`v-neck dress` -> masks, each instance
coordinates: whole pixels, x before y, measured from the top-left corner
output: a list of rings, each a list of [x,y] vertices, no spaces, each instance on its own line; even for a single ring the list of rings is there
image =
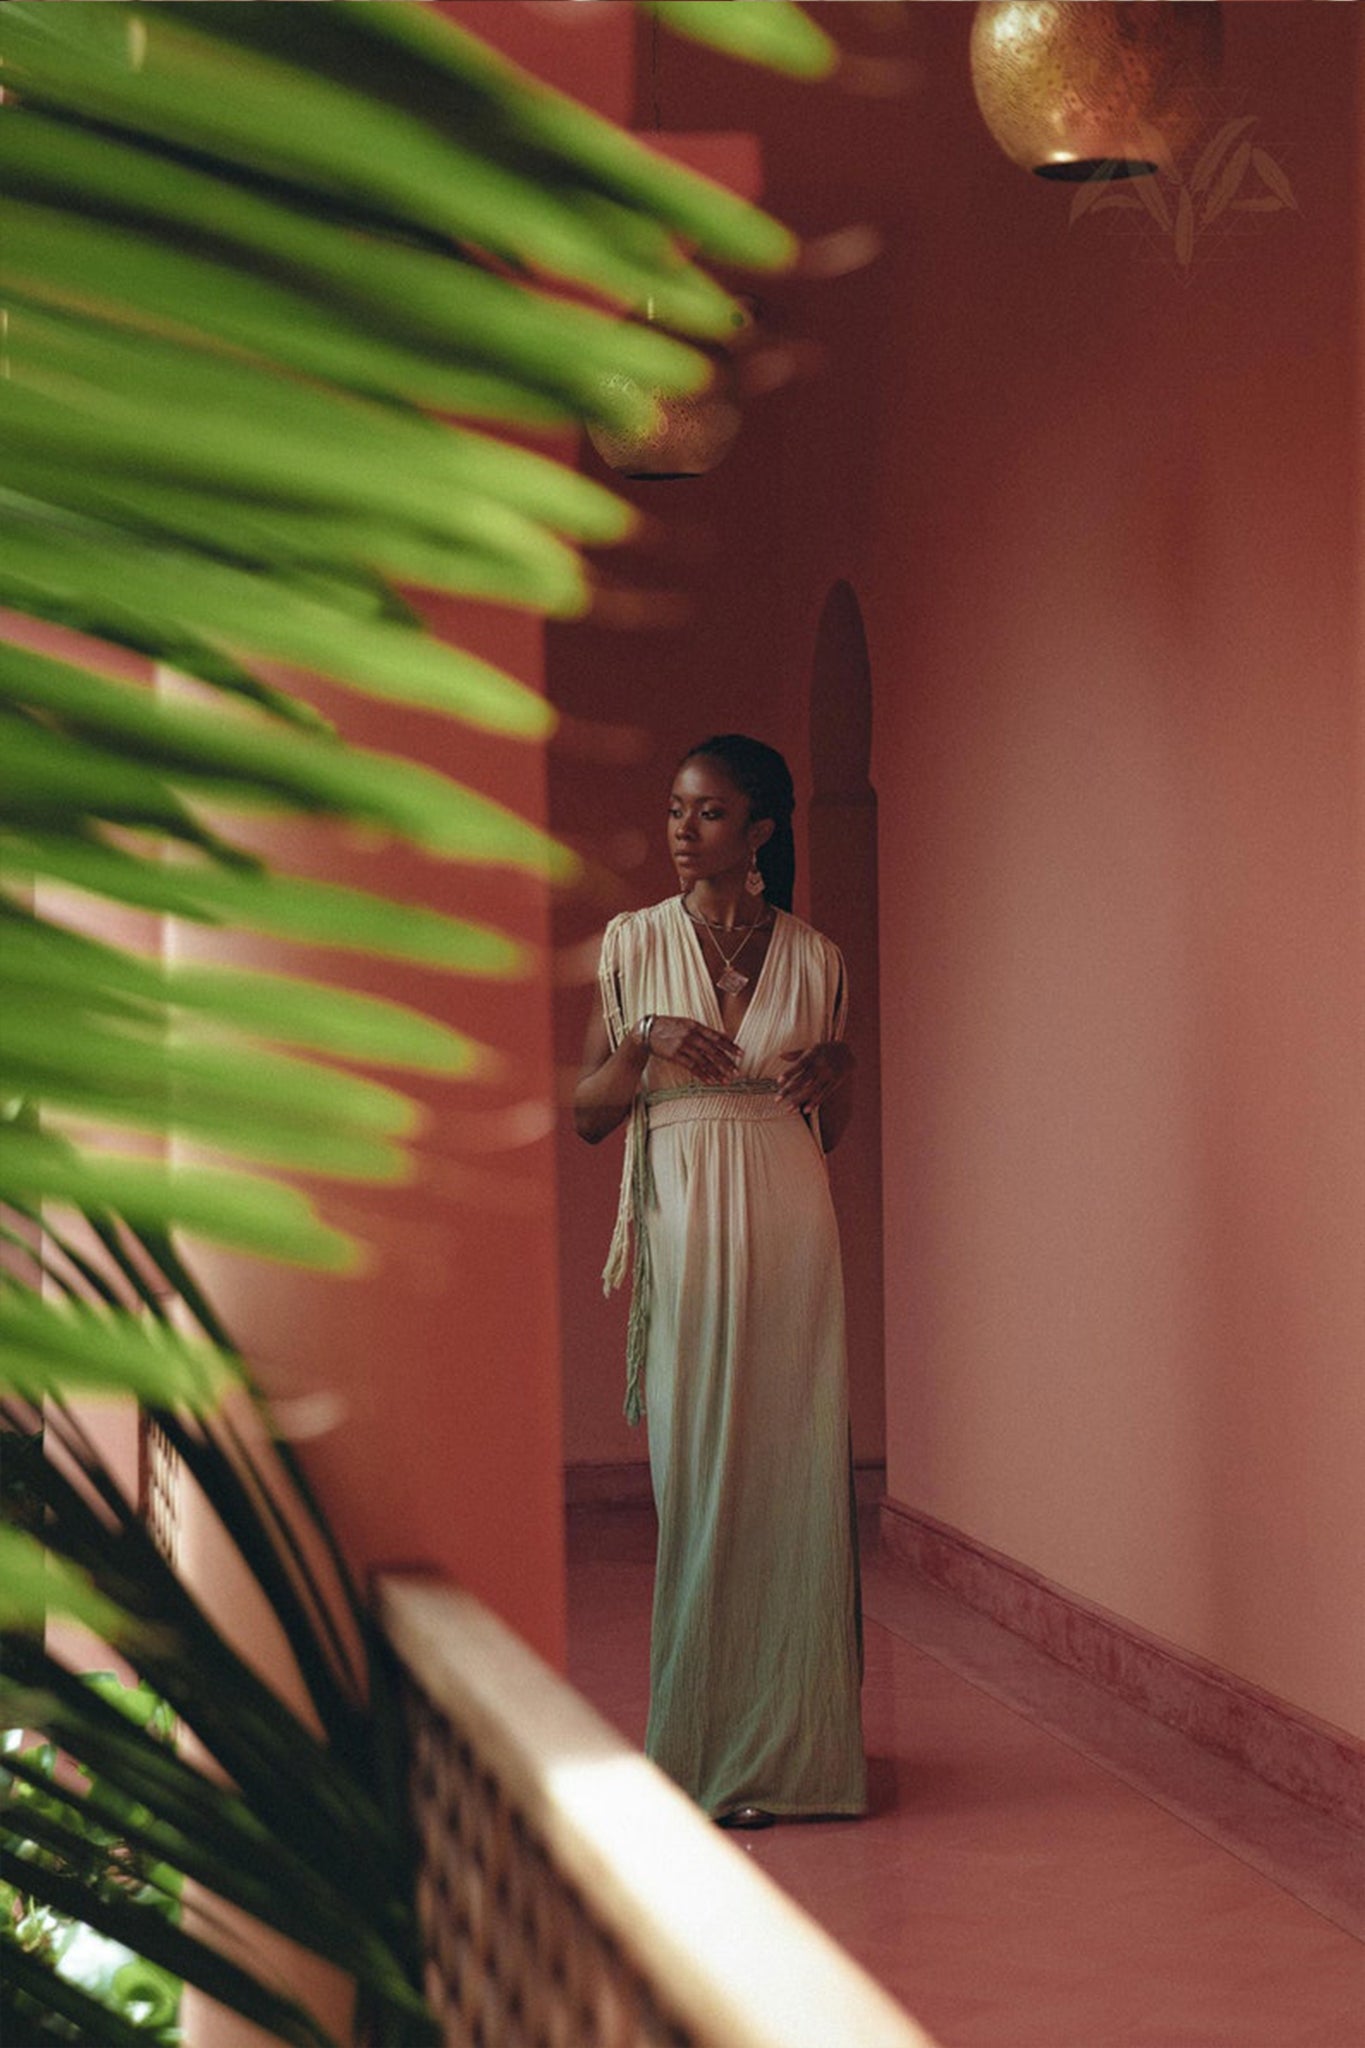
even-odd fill
[[[849,1450],[843,1292],[837,1232],[818,1131],[774,1094],[784,1052],[842,1036],[845,1008],[843,963],[836,947],[802,921],[781,911],[735,1041],[743,1054],[732,1083],[703,1087],[686,1069],[655,1057],[647,1064],[630,1123],[617,1234],[605,1277],[609,1286],[624,1278],[635,1240],[627,1414],[647,1403],[650,1463],[659,1527],[652,1633],[648,1754],[710,1813],[750,1804],[781,1815],[863,1812],[866,1795],[860,1715],[861,1642]],[[689,1016],[721,1030],[718,1002],[694,929],[677,898],[614,920],[603,939],[601,983],[607,1027],[614,1046],[642,1013]]]

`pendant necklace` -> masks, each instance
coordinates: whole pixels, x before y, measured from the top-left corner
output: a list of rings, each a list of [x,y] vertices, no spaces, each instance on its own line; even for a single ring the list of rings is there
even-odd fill
[[[694,923],[700,924],[711,937],[722,963],[722,972],[715,977],[715,986],[727,995],[737,995],[748,986],[750,977],[738,971],[736,963],[756,930],[766,927],[769,920],[756,921],[745,926],[743,937],[733,953],[727,956],[717,934],[717,927],[709,920],[702,917],[684,905],[685,912]]]

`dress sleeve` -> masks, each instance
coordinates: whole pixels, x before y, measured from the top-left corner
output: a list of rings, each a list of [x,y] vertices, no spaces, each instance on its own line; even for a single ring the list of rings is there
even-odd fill
[[[617,916],[610,921],[603,935],[598,972],[604,1021],[613,1052],[619,1047],[627,1031],[623,968],[623,933],[628,913]]]
[[[627,1377],[625,1411],[628,1422],[637,1423],[643,1414],[643,1376],[652,1288],[644,1212],[649,1186],[646,1113],[642,1094],[637,1090],[628,1118],[616,1223],[603,1276],[604,1292],[609,1294],[631,1274],[632,1283],[627,1335]],[[598,971],[604,1020],[613,1051],[621,1043],[635,1015],[636,994],[629,971],[632,935],[631,912],[612,919],[604,933]]]

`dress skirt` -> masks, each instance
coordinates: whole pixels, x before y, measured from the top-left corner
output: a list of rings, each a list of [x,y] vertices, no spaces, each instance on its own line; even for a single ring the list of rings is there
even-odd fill
[[[635,1262],[628,1354],[627,1413],[634,1418],[644,1397],[659,1536],[652,1633],[648,1754],[710,1813],[750,1804],[780,1815],[857,1814],[866,1808],[860,1712],[861,1640],[847,1402],[843,1293],[837,1229],[818,1132],[776,1093],[786,1051],[841,1037],[847,1012],[843,962],[835,945],[796,917],[778,910],[767,954],[734,1039],[741,1055],[731,1084],[704,1087],[681,1065],[650,1059],[629,1127],[616,1232],[604,1280],[609,1287],[624,1279],[633,1238]],[[613,1046],[642,1013],[694,1017],[720,1031],[723,1022],[696,931],[677,898],[614,919],[604,935],[601,974],[604,1016]]]
[[[652,1302],[645,1371],[651,1472],[660,1525],[652,1630],[648,1753],[710,1813],[747,1803],[777,1814],[857,1814],[865,1809],[865,1771],[860,1720],[861,1645],[847,1409],[843,1297],[836,1227],[823,1158],[806,1123],[773,1098],[700,1091],[693,1099],[652,1108],[649,1138],[651,1191],[646,1210]]]

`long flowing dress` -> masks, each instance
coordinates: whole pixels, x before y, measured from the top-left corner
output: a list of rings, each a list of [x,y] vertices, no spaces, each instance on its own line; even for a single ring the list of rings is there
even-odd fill
[[[818,1129],[775,1095],[783,1053],[841,1036],[845,1010],[843,963],[836,947],[799,919],[781,911],[736,1040],[742,1056],[733,1082],[703,1086],[685,1069],[656,1057],[647,1064],[630,1122],[617,1233],[605,1277],[609,1287],[624,1278],[634,1237],[627,1413],[635,1420],[647,1397],[650,1460],[659,1534],[652,1630],[648,1754],[711,1814],[750,1804],[778,1814],[860,1814],[867,1803],[860,1717],[861,1635],[849,1448],[843,1294],[837,1231]],[[724,1029],[697,931],[676,898],[614,920],[603,938],[601,985],[608,1032],[614,1046],[642,1013],[688,1017]]]

